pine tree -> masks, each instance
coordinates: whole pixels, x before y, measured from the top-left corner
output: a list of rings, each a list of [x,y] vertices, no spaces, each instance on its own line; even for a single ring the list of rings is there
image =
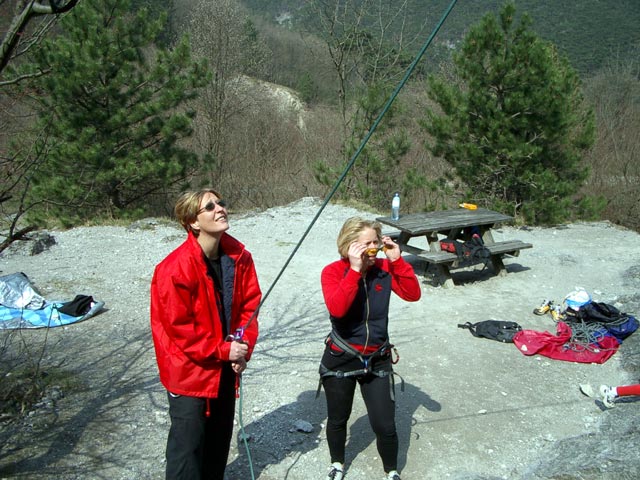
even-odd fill
[[[171,50],[156,47],[153,42],[162,29],[165,18],[150,19],[144,8],[132,15],[129,0],[99,0],[82,3],[61,21],[61,32],[58,37],[44,43],[37,53],[32,68],[50,72],[37,84],[41,92],[39,114],[40,123],[46,133],[46,155],[40,163],[32,181],[31,198],[45,202],[48,207],[47,215],[56,214],[67,224],[99,215],[125,216],[136,208],[144,210],[151,194],[156,193],[185,178],[198,164],[197,156],[185,148],[181,141],[191,135],[194,113],[183,107],[208,80],[208,71],[203,65],[192,62],[188,43],[185,38]]]
[[[492,207],[522,215],[533,223],[550,223],[563,220],[570,215],[575,195],[588,175],[588,170],[582,161],[582,155],[594,142],[594,114],[585,104],[578,75],[554,46],[540,39],[530,29],[530,18],[524,14],[516,26],[514,3],[508,2],[501,10],[498,18],[492,14],[486,15],[467,35],[459,52],[454,57],[456,81],[431,76],[429,96],[439,104],[442,112],[429,112],[423,125],[432,138],[426,146],[434,154],[444,157],[469,189],[468,198]]]

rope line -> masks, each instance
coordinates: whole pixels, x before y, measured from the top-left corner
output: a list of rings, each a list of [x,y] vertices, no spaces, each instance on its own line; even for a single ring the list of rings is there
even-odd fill
[[[606,325],[621,325],[627,321],[629,317],[623,317],[619,320],[613,321],[606,324],[598,322],[586,322],[582,319],[578,320],[574,320],[567,318],[563,320],[570,326],[572,333],[570,340],[566,344],[569,349],[576,351],[587,351],[592,352],[617,350],[617,347],[607,349],[599,347],[599,342],[605,338],[608,333]]]
[[[452,0],[434,29],[406,71],[402,79],[391,95],[348,163],[300,239],[297,243],[276,277],[262,298],[258,306],[245,325],[241,330],[246,329],[252,322],[282,276],[295,255],[331,199],[337,191],[340,185],[344,180],[376,129],[415,69],[416,66],[424,54],[455,5],[458,0]],[[251,479],[255,480],[249,447],[247,441],[242,420],[242,380],[239,378],[240,384],[239,400],[240,404],[239,420],[242,436],[250,464]]]
[[[395,100],[400,91],[404,86],[428,47],[453,8],[458,0],[452,0],[442,17],[425,43],[408,68],[402,79],[392,94],[387,101],[384,107],[361,142],[359,146],[342,173],[327,196],[306,230],[296,245],[276,277],[263,297],[257,308],[247,322],[245,327],[251,324],[257,314],[288,266],[319,217],[344,180],[362,151],[377,128],[379,124]]]
[[[243,383],[240,375],[238,378],[239,386],[239,410],[238,414],[241,438],[243,442],[247,455],[251,478],[253,480],[255,480],[255,478],[251,453],[249,448],[247,434],[245,433],[242,413],[243,409]]]
[[[606,349],[600,348],[598,344],[606,335],[606,329],[604,329],[602,324],[596,323],[587,324],[582,320],[578,321],[580,322],[565,320],[571,329],[572,335],[567,345],[570,349],[578,352],[583,351],[595,352],[599,350],[603,351],[616,349]]]

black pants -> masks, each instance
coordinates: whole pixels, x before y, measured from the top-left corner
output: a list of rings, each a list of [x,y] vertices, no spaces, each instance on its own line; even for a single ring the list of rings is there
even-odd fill
[[[391,395],[391,375],[380,377],[369,374],[364,376],[339,378],[334,376],[325,376],[322,381],[327,403],[328,420],[326,430],[326,435],[332,462],[345,463],[345,448],[347,432],[347,423],[351,414],[356,382],[360,384],[360,390],[367,409],[370,424],[376,436],[377,449],[382,461],[385,472],[397,470],[398,440],[395,422],[395,403]],[[336,353],[327,346],[321,363],[330,370],[353,371],[363,368],[360,360],[345,353]],[[373,368],[391,371],[390,356],[378,360],[373,364]]]
[[[235,374],[228,363],[222,369],[221,383],[218,398],[211,399],[183,396],[174,397],[171,393],[168,393],[171,424],[166,447],[166,480],[223,480],[231,442],[235,409]],[[210,411],[210,416],[206,417],[206,411]]]

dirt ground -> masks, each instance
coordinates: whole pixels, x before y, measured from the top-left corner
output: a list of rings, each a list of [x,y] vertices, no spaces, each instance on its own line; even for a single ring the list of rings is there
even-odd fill
[[[577,286],[586,288],[595,299],[623,307],[640,285],[640,244],[638,234],[603,222],[565,225],[553,228],[501,228],[494,232],[495,241],[517,239],[534,244],[515,258],[506,257],[507,276],[495,276],[490,269],[455,271],[456,288],[435,287],[423,263],[413,263],[423,287],[423,299],[412,304],[393,298],[390,319],[391,338],[401,356],[395,370],[405,382],[397,381],[397,421],[400,438],[400,465],[403,479],[522,478],[544,449],[560,440],[597,431],[604,411],[596,402],[579,394],[579,383],[618,384],[633,380],[620,364],[625,346],[603,365],[580,364],[521,354],[515,346],[477,338],[456,325],[488,319],[513,320],[530,329],[556,331],[551,316],[536,316],[531,312],[545,298],[559,302]],[[164,479],[164,447],[169,424],[165,393],[158,380],[149,327],[148,289],[154,266],[183,240],[185,233],[165,221],[148,220],[131,227],[86,227],[53,233],[57,244],[39,255],[29,256],[17,247],[0,256],[0,275],[24,271],[48,300],[70,300],[77,294],[88,294],[106,303],[106,311],[84,322],[49,330],[24,330],[13,335],[14,344],[28,345],[37,355],[46,339],[43,367],[56,377],[58,389],[20,422],[0,424],[0,478],[59,479]],[[244,377],[236,423],[248,438],[248,454],[243,441],[234,441],[227,479],[300,480],[324,478],[330,460],[323,430],[326,416],[323,392],[317,400],[318,365],[329,323],[318,282],[322,267],[337,258],[335,239],[344,220],[351,215],[375,216],[342,206],[328,205],[294,256],[289,257],[321,205],[317,199],[306,198],[287,206],[231,217],[231,232],[253,252],[265,299],[260,315],[261,337]],[[361,398],[357,394],[348,439],[346,480],[384,478]],[[633,415],[638,403],[618,406]]]

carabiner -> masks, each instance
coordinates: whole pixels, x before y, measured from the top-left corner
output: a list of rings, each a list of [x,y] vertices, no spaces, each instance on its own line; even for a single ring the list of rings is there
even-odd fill
[[[244,329],[245,328],[240,327],[232,334],[227,335],[226,340],[226,341],[231,342],[236,341],[242,343],[243,343]]]
[[[394,365],[398,363],[400,359],[400,357],[398,353],[397,348],[393,347],[393,351],[395,354],[395,361],[393,360],[393,356],[392,354],[391,363]]]

